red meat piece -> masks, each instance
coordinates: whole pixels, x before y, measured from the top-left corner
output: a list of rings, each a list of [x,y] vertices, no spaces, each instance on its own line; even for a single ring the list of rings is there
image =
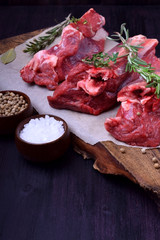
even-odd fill
[[[120,107],[117,114],[115,118],[106,119],[105,126],[106,130],[110,132],[115,138],[119,140],[127,143],[131,145],[136,145],[150,147],[154,147],[160,144],[160,100],[155,97],[153,88],[145,88],[146,83],[139,82],[126,88],[122,91],[130,91],[126,94],[130,93],[131,97],[124,100],[124,96]],[[121,91],[119,95],[122,95]]]
[[[92,8],[84,14],[76,23],[71,23],[71,25],[75,28],[76,28],[81,32],[82,32],[85,37],[90,38],[94,36],[98,30],[104,26],[105,24],[105,18],[101,16],[98,13],[94,12],[96,11]]]
[[[94,97],[88,94],[80,88],[77,87],[77,85],[76,81],[71,82],[65,81],[63,82],[62,82],[60,86],[58,86],[54,93],[53,97],[49,96],[48,95],[48,100],[50,105],[55,108],[62,109],[68,109],[80,112],[89,113],[94,115],[98,115],[101,112],[106,110],[106,106],[105,102],[107,102],[107,108],[113,106],[113,100],[115,105],[116,100],[115,93],[103,91],[99,96]],[[79,79],[80,79],[84,77],[84,73],[79,73],[79,74],[75,76]]]
[[[53,94],[53,96],[49,96],[48,99],[50,105],[55,108],[64,109],[69,109],[81,112],[97,115],[109,109],[115,105],[118,91],[121,89],[121,86],[125,85],[129,82],[131,82],[138,76],[135,74],[126,72],[125,69],[127,60],[124,58],[120,58],[115,65],[110,64],[110,68],[96,68],[92,66],[86,66],[86,69],[84,69],[79,65],[74,67],[68,75],[67,79],[61,84],[57,88]],[[138,53],[141,58],[145,59],[146,53],[149,55],[154,52],[155,47],[158,42],[156,39],[147,39],[145,36],[139,35],[132,38],[128,39],[129,44],[135,45],[142,44],[144,48],[140,48]],[[108,53],[110,54],[118,50],[120,56],[126,54],[126,49],[116,46]]]
[[[131,145],[136,145],[150,147],[155,147],[160,145],[160,100],[154,95],[155,89],[153,88],[146,88],[146,83],[139,77],[135,82],[123,88],[118,94],[118,99],[121,103],[120,107],[115,118],[106,119],[105,126],[106,130],[110,132],[115,138],[119,140],[127,143]],[[154,56],[152,56],[152,66],[156,68],[156,73],[159,74],[160,64],[160,60]],[[151,61],[151,57],[151,56],[148,57]]]
[[[102,27],[105,23],[104,17],[103,17],[97,13],[91,8],[76,24],[70,24],[64,28],[62,34],[60,43],[54,46],[48,50],[43,50],[34,55],[33,59],[20,71],[22,79],[28,83],[35,83],[39,85],[43,85],[51,90],[55,89],[59,82],[63,81],[68,74],[72,67],[84,58],[100,51],[104,50],[105,41],[107,34]],[[88,33],[87,38],[86,33]]]

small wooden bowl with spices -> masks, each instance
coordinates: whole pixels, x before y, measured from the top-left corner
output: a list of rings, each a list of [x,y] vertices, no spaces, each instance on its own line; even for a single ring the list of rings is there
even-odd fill
[[[62,118],[52,115],[35,115],[24,120],[17,126],[15,134],[15,141],[17,148],[23,157],[30,161],[39,162],[49,162],[57,159],[64,155],[70,144],[70,132],[67,124]]]
[[[17,126],[21,121],[30,116],[33,114],[33,108],[29,97],[25,94],[23,92],[11,90],[8,90],[4,91],[0,91],[0,134],[10,134],[14,133]]]

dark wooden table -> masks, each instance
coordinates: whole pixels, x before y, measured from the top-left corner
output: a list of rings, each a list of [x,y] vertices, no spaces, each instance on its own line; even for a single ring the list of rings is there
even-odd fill
[[[0,136],[0,240],[73,240],[145,240],[159,240],[160,236],[160,214],[156,205],[148,193],[138,186],[127,179],[119,176],[114,176],[104,175],[94,170],[92,166],[93,160],[85,160],[73,150],[72,145],[67,152],[58,162],[47,165],[38,165],[27,162],[17,151],[14,141],[14,136],[4,137]],[[130,36],[141,33],[149,37],[160,39],[160,32],[159,28],[160,24],[160,6],[102,6],[95,6],[30,6],[0,7],[0,39],[9,37],[43,28],[49,27],[62,20],[71,12],[75,17],[79,17],[91,7],[93,7],[106,18],[106,29],[111,33],[118,30],[121,23],[126,22],[130,32]],[[156,55],[160,56],[160,49],[158,46]],[[0,81],[5,80],[0,77]]]

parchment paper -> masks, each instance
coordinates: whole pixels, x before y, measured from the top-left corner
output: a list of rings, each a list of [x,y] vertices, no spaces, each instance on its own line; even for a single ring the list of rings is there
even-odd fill
[[[0,61],[0,90],[16,90],[21,91],[25,93],[29,96],[33,106],[40,114],[49,114],[56,115],[64,119],[67,123],[71,132],[73,133],[85,142],[93,145],[101,141],[111,141],[119,145],[126,145],[126,144],[116,140],[105,130],[104,123],[106,118],[111,117],[115,117],[117,112],[118,107],[111,110],[103,113],[98,116],[95,116],[87,114],[80,113],[68,110],[60,110],[52,108],[48,103],[47,96],[51,95],[52,97],[53,91],[48,90],[44,87],[42,87],[35,85],[30,85],[24,82],[20,76],[20,71],[29,61],[32,57],[27,53],[22,52],[26,48],[26,43],[34,39],[31,39],[26,42],[20,45],[15,48],[16,54],[16,59],[12,62],[5,65]],[[109,40],[106,40],[105,51],[109,50],[118,43],[113,42]],[[58,37],[52,45],[56,44],[61,40]],[[36,38],[41,35],[44,35],[45,31],[40,34]]]

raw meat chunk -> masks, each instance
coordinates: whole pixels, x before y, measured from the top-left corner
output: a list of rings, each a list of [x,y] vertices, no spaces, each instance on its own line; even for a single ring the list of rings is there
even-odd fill
[[[124,58],[119,58],[116,64],[110,64],[110,68],[96,68],[92,66],[86,66],[86,69],[75,66],[68,75],[67,79],[61,84],[57,88],[53,94],[53,96],[48,96],[48,100],[50,105],[55,108],[65,109],[69,109],[81,112],[97,115],[109,109],[114,106],[117,100],[117,94],[121,88],[130,82],[132,82],[138,75],[131,73],[125,71],[126,64],[127,60]],[[144,59],[148,56],[152,55],[153,56],[155,48],[158,42],[156,39],[148,39],[142,35],[138,35],[128,39],[129,44],[135,45],[142,44],[144,48],[140,48],[138,52],[139,57]],[[111,54],[114,52],[119,52],[119,56],[126,54],[126,49],[116,46],[108,53]]]
[[[71,82],[63,81],[57,88],[54,93],[53,98],[52,96],[48,96],[48,100],[50,105],[55,108],[62,109],[68,109],[80,112],[94,114],[92,115],[97,115],[106,110],[106,106],[108,108],[114,105],[116,101],[116,94],[111,92],[107,92],[103,91],[99,96],[94,97],[88,94],[80,88],[77,87],[77,85],[76,81]],[[76,77],[80,79],[84,74],[79,73]]]
[[[94,36],[98,30],[104,26],[105,24],[105,18],[97,13],[95,11],[92,7],[91,9],[84,14],[80,19],[80,20],[75,23],[71,23],[71,24],[74,28],[78,28],[79,31],[82,32],[85,37],[90,38]]]
[[[145,88],[146,82],[137,82],[137,83],[127,86],[122,89],[119,94],[118,100],[122,102],[117,114],[115,118],[106,119],[105,126],[106,130],[110,132],[115,138],[119,140],[127,143],[131,145],[136,145],[150,147],[154,147],[160,144],[160,99],[157,99],[154,93],[155,89],[151,88]]]
[[[58,83],[64,80],[68,74],[72,67],[84,58],[100,51],[103,51],[106,37],[108,35],[106,31],[101,27],[105,24],[105,19],[97,13],[92,9],[91,9],[82,16],[78,22],[70,24],[64,28],[62,34],[60,43],[54,46],[48,50],[42,50],[35,54],[33,58],[25,67],[21,69],[20,73],[23,80],[28,83],[35,83],[38,85],[46,86],[47,88],[51,90],[55,89],[58,85]]]
[[[136,72],[131,75],[134,76],[132,83],[128,84],[124,87],[121,90],[118,94],[117,100],[122,103],[120,107],[115,118],[110,118],[105,120],[105,126],[106,130],[110,132],[112,136],[119,140],[127,143],[131,145],[136,145],[140,146],[153,147],[160,145],[160,98],[156,97],[154,88],[146,88],[146,82]],[[154,51],[153,51],[145,57],[146,62],[150,63],[155,69],[156,74],[160,75],[160,59],[157,58]]]

